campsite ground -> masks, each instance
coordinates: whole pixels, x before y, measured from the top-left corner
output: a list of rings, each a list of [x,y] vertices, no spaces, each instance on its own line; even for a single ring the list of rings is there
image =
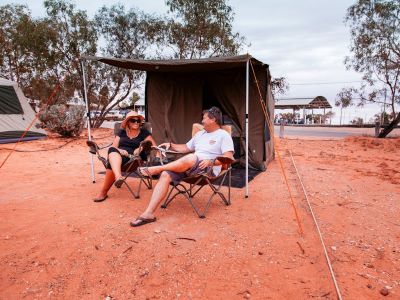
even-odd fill
[[[141,200],[132,199],[126,188],[110,190],[108,201],[94,204],[91,199],[100,188],[103,178],[99,174],[97,183],[92,185],[85,139],[69,140],[54,138],[20,144],[17,149],[30,152],[15,152],[0,171],[0,299],[66,299],[241,299],[336,299],[335,291],[318,237],[288,153],[291,150],[322,232],[343,299],[380,299],[387,290],[387,299],[400,299],[400,149],[400,139],[376,139],[368,137],[349,137],[345,139],[326,141],[295,139],[279,141],[280,151],[303,231],[301,236],[278,160],[271,163],[267,171],[256,177],[250,184],[250,197],[244,200],[244,190],[234,189],[231,206],[225,207],[219,201],[213,204],[206,219],[197,219],[188,202],[178,199],[166,210],[158,210],[158,222],[137,228],[129,228],[129,222],[143,210],[151,194],[150,190],[142,190]],[[99,142],[108,142],[111,137],[111,130],[101,129],[94,132]],[[0,162],[4,159],[12,145],[1,145]],[[96,172],[101,170],[100,164],[95,161]]]

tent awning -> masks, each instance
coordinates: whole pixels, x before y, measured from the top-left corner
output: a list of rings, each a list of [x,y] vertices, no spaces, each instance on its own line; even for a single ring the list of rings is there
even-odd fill
[[[83,55],[81,59],[101,62],[110,65],[122,68],[144,71],[163,72],[174,72],[197,71],[202,71],[219,70],[230,69],[238,67],[243,67],[246,62],[250,58],[253,65],[259,65],[267,67],[269,66],[248,55],[218,57],[214,57],[201,59],[167,59],[163,60],[151,59],[127,59],[92,56],[87,56]]]

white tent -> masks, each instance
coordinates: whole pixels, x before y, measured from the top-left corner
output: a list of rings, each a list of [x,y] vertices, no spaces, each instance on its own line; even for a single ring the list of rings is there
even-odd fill
[[[10,143],[18,141],[25,131],[31,124],[35,117],[35,113],[29,104],[27,99],[19,87],[17,83],[6,79],[0,78],[0,144],[5,143]],[[22,140],[31,140],[41,138],[46,136],[45,131],[42,129],[37,127],[38,122],[36,120]]]

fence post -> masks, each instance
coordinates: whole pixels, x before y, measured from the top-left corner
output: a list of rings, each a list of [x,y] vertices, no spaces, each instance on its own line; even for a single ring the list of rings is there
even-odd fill
[[[375,123],[375,137],[378,137],[380,130],[380,123],[381,122],[377,121]]]
[[[279,137],[280,138],[284,138],[284,126],[285,120],[283,120],[285,119],[281,120],[280,124]]]

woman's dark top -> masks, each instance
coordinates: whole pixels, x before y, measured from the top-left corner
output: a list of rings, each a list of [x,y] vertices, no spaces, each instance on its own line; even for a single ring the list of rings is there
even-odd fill
[[[149,131],[143,128],[140,128],[140,131],[137,137],[133,138],[132,139],[128,137],[125,129],[120,129],[118,135],[120,138],[118,148],[125,150],[130,154],[133,154],[133,151],[139,147],[140,143],[146,139],[149,135],[151,135]]]

